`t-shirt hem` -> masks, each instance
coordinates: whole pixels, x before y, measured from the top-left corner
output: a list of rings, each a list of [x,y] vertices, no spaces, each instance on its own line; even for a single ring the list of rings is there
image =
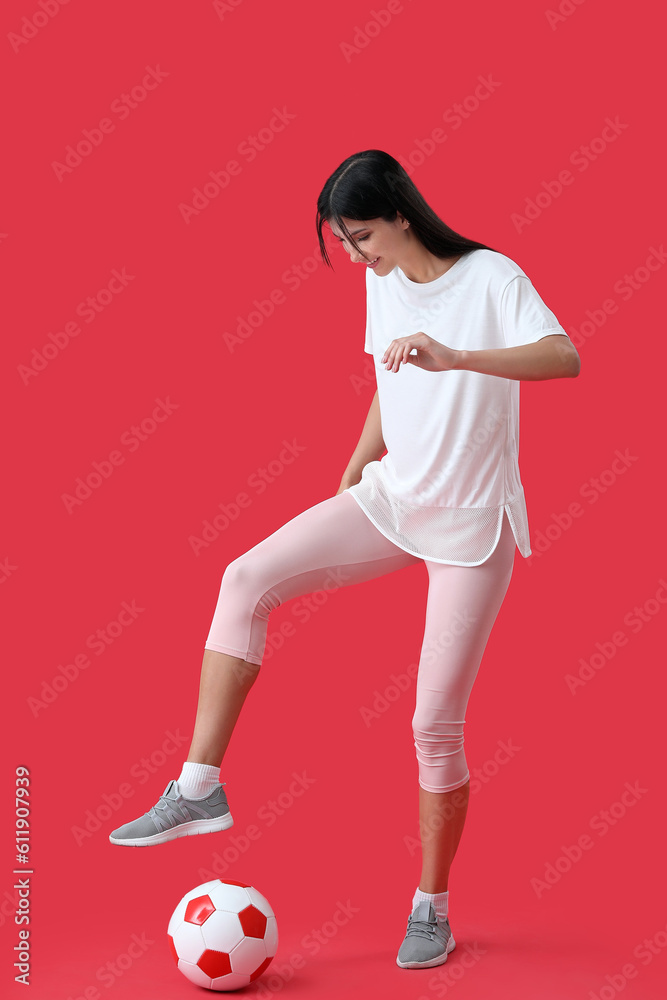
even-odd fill
[[[472,561],[467,561],[439,558],[422,554],[400,542],[383,528],[368,510],[352,488],[348,488],[343,492],[349,492],[369,519],[381,533],[385,537],[398,547],[419,559],[436,563],[466,567],[473,567],[484,564],[493,554],[499,542],[502,529],[503,517],[499,517],[499,524],[496,530],[496,536],[489,553],[480,560]],[[509,523],[513,533],[516,547],[518,548],[517,535],[511,514],[506,505],[498,505],[497,509],[504,512],[507,510]]]

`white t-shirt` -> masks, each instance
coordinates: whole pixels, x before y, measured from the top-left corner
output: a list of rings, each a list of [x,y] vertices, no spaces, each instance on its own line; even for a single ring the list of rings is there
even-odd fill
[[[428,560],[464,566],[479,565],[489,558],[498,543],[505,509],[521,556],[531,555],[525,498],[518,467],[520,381],[464,370],[430,372],[408,362],[393,373],[379,363],[391,340],[421,331],[449,348],[467,350],[497,349],[532,343],[552,334],[568,336],[521,268],[507,256],[488,249],[476,249],[461,256],[442,276],[423,284],[410,280],[397,265],[386,277],[366,268],[367,316],[365,351],[374,355],[383,437],[388,453],[364,467],[360,482],[347,490],[384,535],[404,550]]]

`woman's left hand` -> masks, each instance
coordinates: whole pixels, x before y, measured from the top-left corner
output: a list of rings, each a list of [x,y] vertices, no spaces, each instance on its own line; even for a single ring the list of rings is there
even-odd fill
[[[456,368],[460,353],[434,340],[423,332],[418,332],[413,335],[392,340],[381,359],[381,364],[385,364],[385,370],[397,372],[402,363],[411,363],[425,370],[437,372],[450,370]],[[417,351],[416,355],[409,354],[412,349]]]

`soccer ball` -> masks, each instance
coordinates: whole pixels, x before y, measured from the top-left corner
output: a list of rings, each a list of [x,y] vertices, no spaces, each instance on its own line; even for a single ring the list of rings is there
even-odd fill
[[[277,951],[278,939],[276,916],[266,898],[253,886],[233,880],[215,879],[198,886],[185,894],[174,910],[168,925],[168,934],[171,950],[179,970],[194,984],[215,990],[225,991],[239,989],[259,977],[269,965]]]

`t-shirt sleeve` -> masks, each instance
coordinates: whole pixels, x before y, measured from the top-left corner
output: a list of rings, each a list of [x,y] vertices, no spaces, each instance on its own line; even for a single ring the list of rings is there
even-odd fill
[[[503,331],[507,347],[519,346],[536,342],[546,336],[557,334],[568,336],[554,314],[545,304],[528,277],[524,275],[517,275],[508,282],[501,297],[501,314]]]

